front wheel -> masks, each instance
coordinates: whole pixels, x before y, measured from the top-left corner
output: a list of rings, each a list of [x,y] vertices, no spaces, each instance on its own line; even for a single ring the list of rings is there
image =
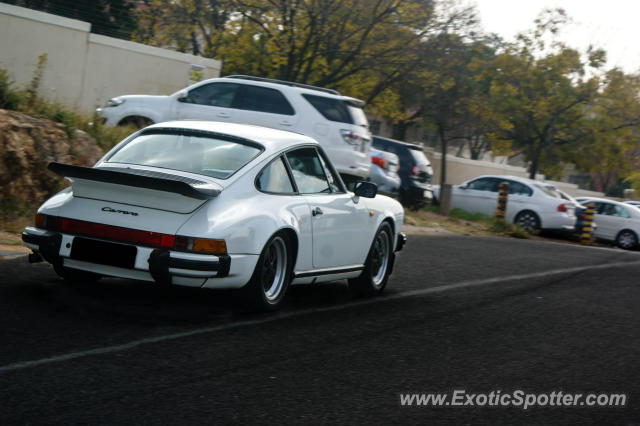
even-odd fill
[[[630,250],[634,248],[638,245],[638,237],[633,231],[629,230],[623,230],[617,235],[616,240],[616,245],[621,248],[626,250]]]
[[[259,258],[253,274],[248,284],[243,287],[240,291],[243,305],[250,310],[261,311],[272,311],[278,309],[282,304],[291,278],[292,262],[290,244],[286,235],[278,233],[272,236],[265,246]]]
[[[359,277],[349,280],[349,288],[358,295],[368,297],[373,296],[382,292],[388,280],[391,269],[391,264],[393,260],[393,242],[391,226],[387,222],[383,222],[376,234],[365,263],[365,267],[362,273]]]

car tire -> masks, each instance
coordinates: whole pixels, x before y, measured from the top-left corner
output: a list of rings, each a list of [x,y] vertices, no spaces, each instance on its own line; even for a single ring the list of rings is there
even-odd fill
[[[391,272],[394,254],[393,251],[393,234],[390,226],[388,222],[383,222],[376,233],[370,249],[361,275],[348,281],[350,290],[358,296],[365,297],[370,297],[379,294],[384,290]]]
[[[515,218],[514,223],[527,232],[530,233],[534,231],[540,230],[540,220],[537,214],[528,210],[526,210],[519,213]]]
[[[638,243],[638,236],[633,231],[629,230],[622,230],[617,234],[615,241],[617,246],[623,249],[627,250],[631,250],[637,247]]]
[[[273,311],[278,309],[282,304],[291,280],[293,262],[291,244],[287,235],[283,233],[276,233],[266,243],[260,255],[252,276],[248,283],[240,291],[240,301],[244,308],[253,311]]]
[[[54,265],[54,271],[64,280],[71,283],[83,284],[84,283],[94,283],[98,281],[101,277],[101,275],[94,273],[86,271],[68,268],[58,265]]]

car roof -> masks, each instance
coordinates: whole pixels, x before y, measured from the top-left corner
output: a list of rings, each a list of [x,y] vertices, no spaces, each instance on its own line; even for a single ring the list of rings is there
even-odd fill
[[[155,124],[146,128],[147,129],[153,128],[158,129],[166,128],[177,129],[175,128],[209,132],[242,138],[258,143],[264,147],[266,152],[277,152],[295,145],[304,144],[320,145],[316,140],[308,136],[298,133],[254,125],[209,121],[198,121],[184,120],[182,121],[172,121]]]
[[[603,202],[615,204],[627,205],[629,205],[622,202],[605,198],[597,197],[580,197],[583,201],[580,202],[590,201]]]
[[[410,143],[380,136],[374,135],[373,138],[376,139],[382,140],[386,142],[390,142],[396,144],[402,145],[407,147],[411,149],[411,148],[416,149],[423,150],[423,146],[416,144]]]
[[[512,180],[517,182],[531,185],[536,184],[540,184],[546,186],[554,186],[543,181],[540,181],[522,177],[511,175],[482,175],[467,180],[469,181],[481,178],[490,178],[507,179]]]
[[[314,86],[279,80],[241,75],[232,75],[228,76],[214,78],[201,81],[189,87],[201,85],[214,82],[226,82],[240,84],[245,84],[270,88],[280,90],[291,90],[305,94],[320,96],[341,100],[354,107],[361,108],[365,107],[365,102],[359,99],[343,95],[332,89],[328,89]]]

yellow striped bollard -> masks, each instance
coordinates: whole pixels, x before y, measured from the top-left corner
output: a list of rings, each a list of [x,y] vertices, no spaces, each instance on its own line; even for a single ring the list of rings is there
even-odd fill
[[[506,182],[501,182],[498,187],[498,199],[496,208],[495,213],[495,218],[499,221],[504,221],[504,218],[506,209],[507,201],[509,190],[509,184]]]
[[[581,245],[591,245],[591,240],[593,228],[593,218],[594,214],[595,204],[589,202],[585,211],[584,216],[581,233],[582,232],[580,241]]]

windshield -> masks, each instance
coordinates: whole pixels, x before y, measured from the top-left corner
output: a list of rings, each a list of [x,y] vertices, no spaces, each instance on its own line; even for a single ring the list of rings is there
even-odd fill
[[[111,156],[106,162],[157,167],[199,174],[222,179],[226,179],[253,159],[262,151],[259,147],[206,135],[185,133],[179,134],[174,132],[158,133],[143,134],[130,141]]]

